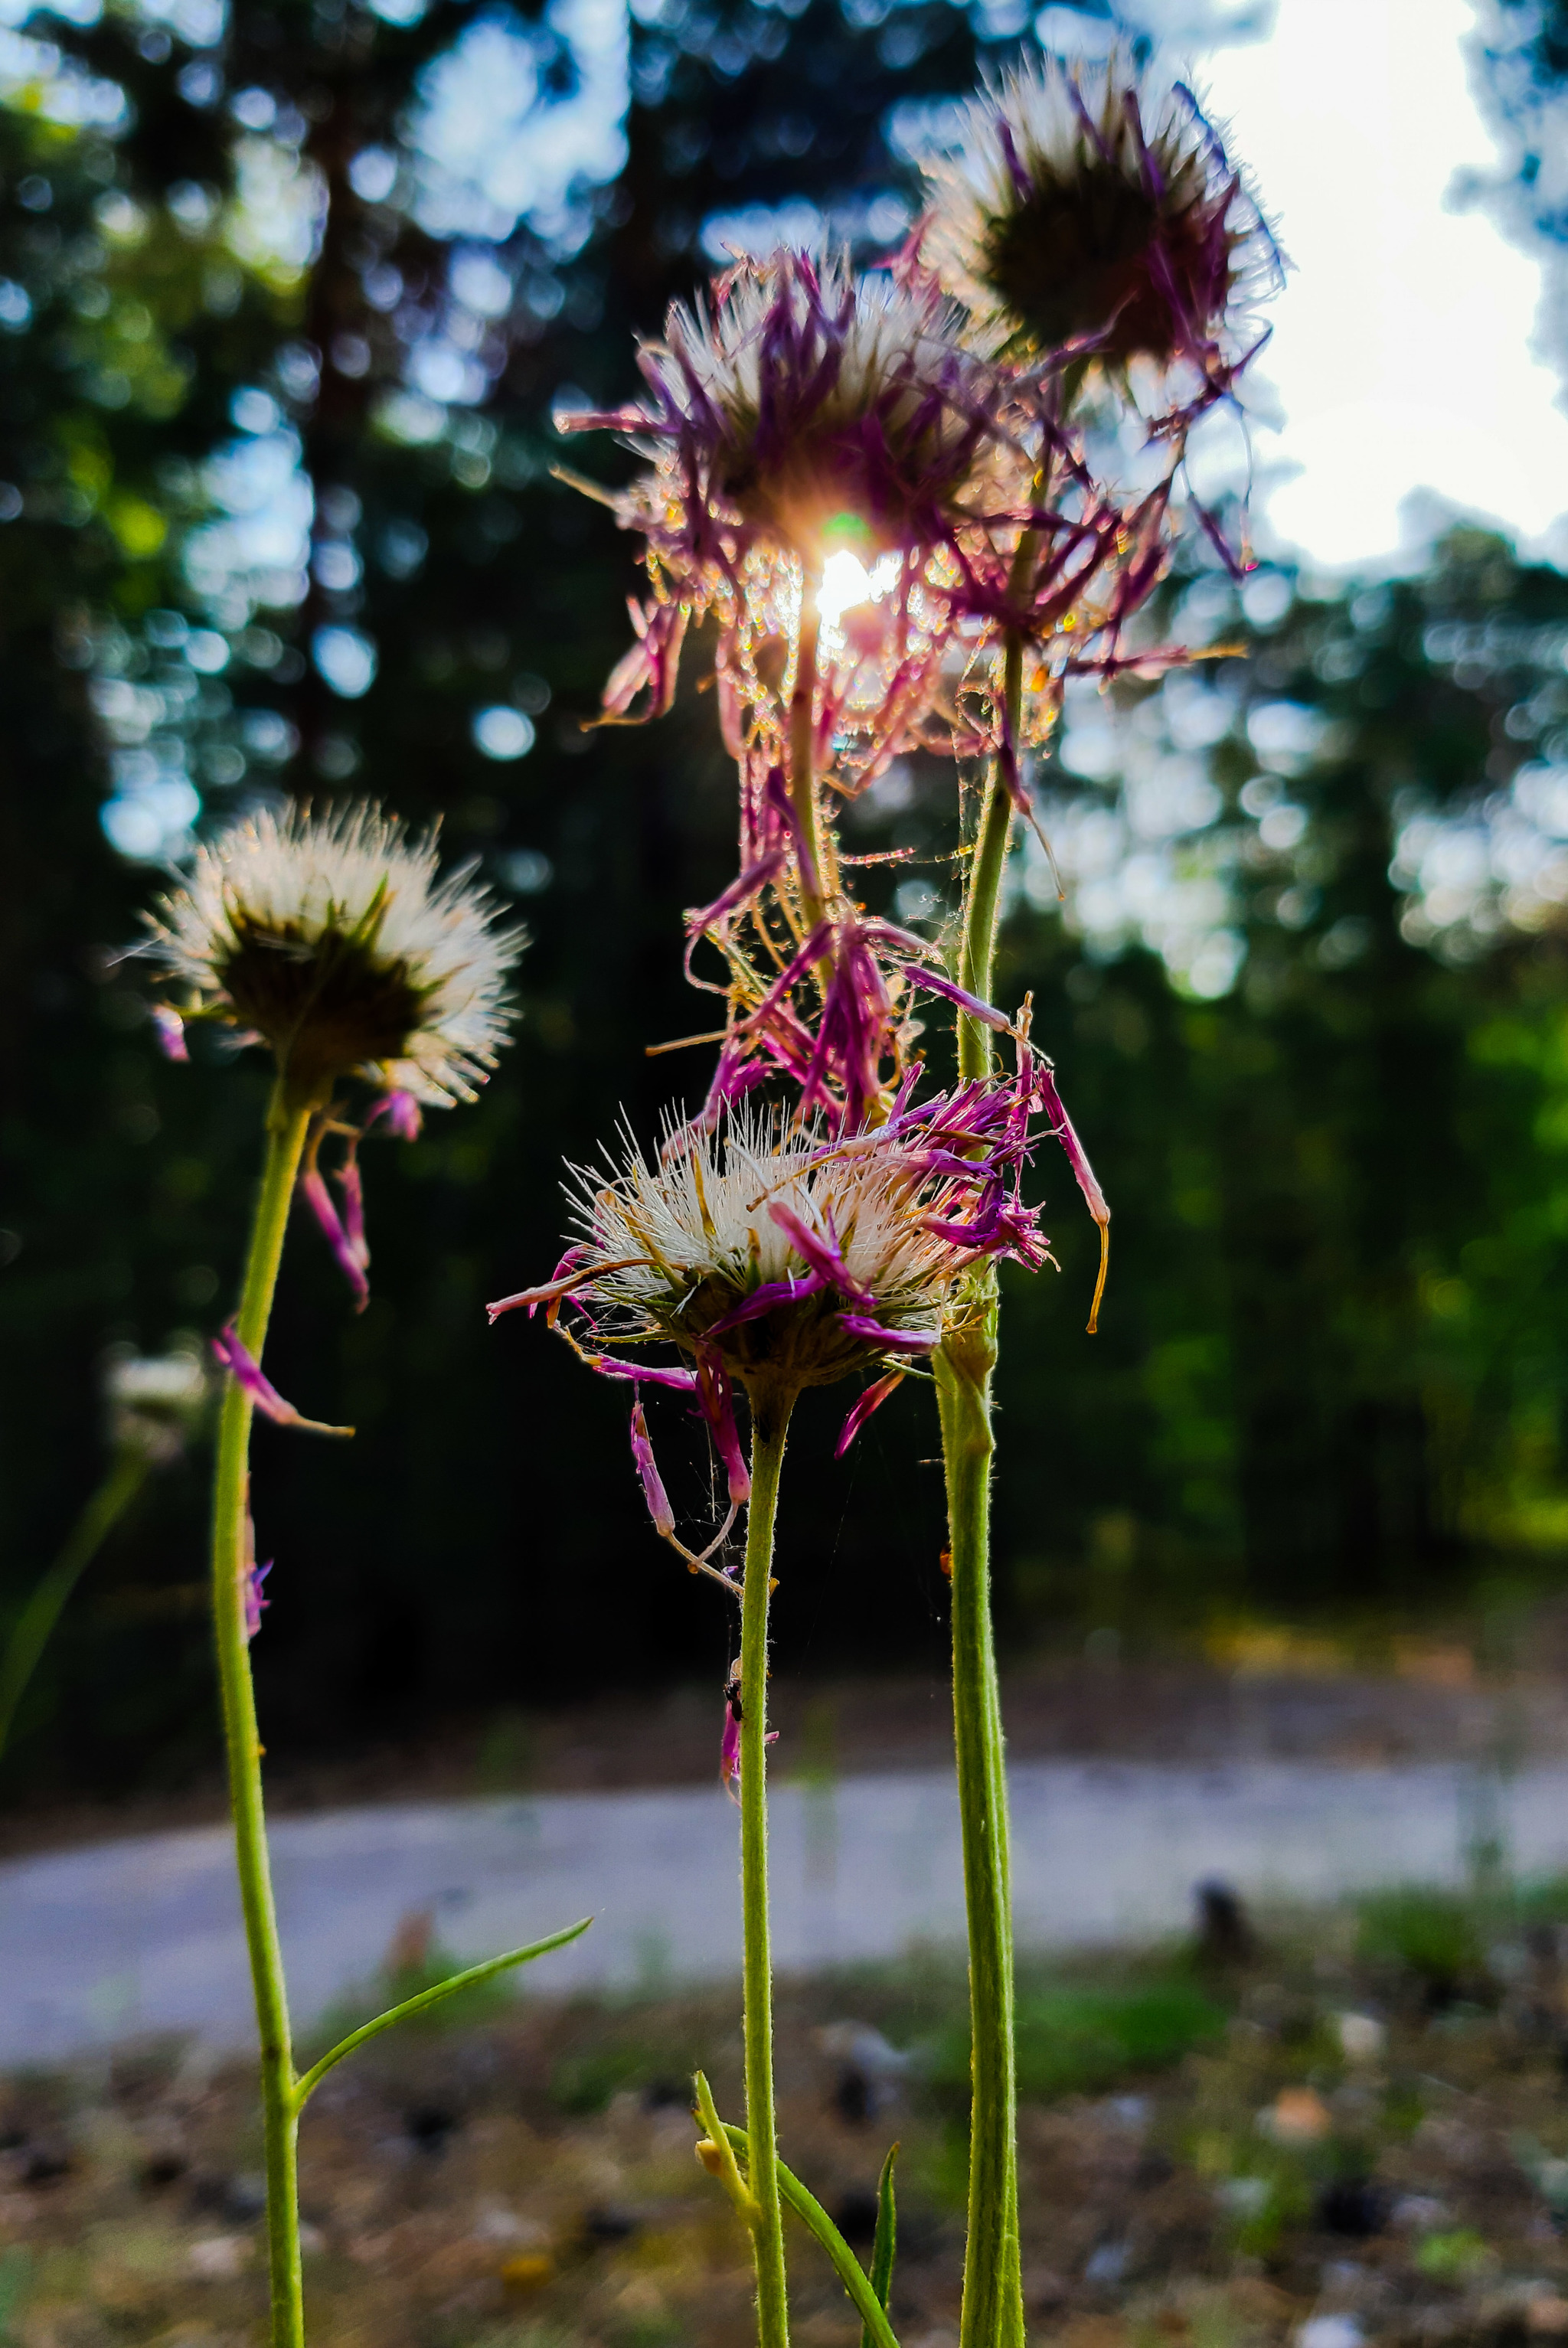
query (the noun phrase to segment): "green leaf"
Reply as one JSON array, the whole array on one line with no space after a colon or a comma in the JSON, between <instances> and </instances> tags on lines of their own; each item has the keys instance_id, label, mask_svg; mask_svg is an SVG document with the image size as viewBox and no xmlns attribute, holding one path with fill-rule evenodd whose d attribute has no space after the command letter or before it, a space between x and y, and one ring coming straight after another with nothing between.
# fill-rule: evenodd
<instances>
[{"instance_id":1,"label":"green leaf","mask_svg":"<svg viewBox=\"0 0 1568 2348\"><path fill-rule=\"evenodd\" d=\"M877 2218L871 2272L871 2287L880 2305L885 2311L889 2303L896 2249L896 2215L894 2188L894 2168L900 2146L896 2142L889 2150L879 2180ZM862 2332L861 2348L877 2348L869 2323Z\"/></svg>"},{"instance_id":2,"label":"green leaf","mask_svg":"<svg viewBox=\"0 0 1568 2348\"><path fill-rule=\"evenodd\" d=\"M830 2259L857 2312L861 2315L865 2336L874 2348L899 2348L884 2310L852 2250L817 2200L780 2160L777 2167L782 2200L818 2239ZM734 2148L744 2158L748 2151L746 2130L725 2123L725 2132ZM884 2166L883 2178L891 2197L890 2167ZM879 2208L878 2240L882 2235L881 2211Z\"/></svg>"},{"instance_id":3,"label":"green leaf","mask_svg":"<svg viewBox=\"0 0 1568 2348\"><path fill-rule=\"evenodd\" d=\"M297 2081L294 2091L295 2110L301 2110L325 2075L352 2052L389 2027L461 1992L475 1987L504 1972L573 1942L587 1930L594 1919L589 1917L538 1942L500 1955L452 1975L386 2011L345 2037Z\"/></svg>"}]
</instances>

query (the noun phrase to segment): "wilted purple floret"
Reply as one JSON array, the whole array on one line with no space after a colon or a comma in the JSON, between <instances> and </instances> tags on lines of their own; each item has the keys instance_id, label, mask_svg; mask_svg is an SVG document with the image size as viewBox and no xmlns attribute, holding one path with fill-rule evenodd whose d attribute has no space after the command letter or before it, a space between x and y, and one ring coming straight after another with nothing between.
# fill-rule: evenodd
<instances>
[{"instance_id":1,"label":"wilted purple floret","mask_svg":"<svg viewBox=\"0 0 1568 2348\"><path fill-rule=\"evenodd\" d=\"M750 1476L740 1445L735 1413L733 1385L721 1356L711 1344L697 1348L696 1379L698 1402L726 1470L728 1498L738 1507L750 1498Z\"/></svg>"},{"instance_id":2,"label":"wilted purple floret","mask_svg":"<svg viewBox=\"0 0 1568 2348\"><path fill-rule=\"evenodd\" d=\"M676 1520L655 1462L640 1395L634 1403L630 1424L631 1448L649 1513L656 1529L666 1538L674 1533Z\"/></svg>"},{"instance_id":3,"label":"wilted purple floret","mask_svg":"<svg viewBox=\"0 0 1568 2348\"><path fill-rule=\"evenodd\" d=\"M365 1131L380 1117L386 1117L390 1129L397 1138L408 1142L418 1139L422 1128L422 1110L415 1096L404 1090L392 1090L379 1097L366 1114L364 1126Z\"/></svg>"},{"instance_id":4,"label":"wilted purple floret","mask_svg":"<svg viewBox=\"0 0 1568 2348\"><path fill-rule=\"evenodd\" d=\"M255 1408L276 1424L334 1436L349 1436L354 1430L306 1419L273 1388L238 1336L232 1322L211 1340L211 1350L219 1364L250 1396Z\"/></svg>"},{"instance_id":5,"label":"wilted purple floret","mask_svg":"<svg viewBox=\"0 0 1568 2348\"><path fill-rule=\"evenodd\" d=\"M346 1217L341 1219L320 1170L313 1166L301 1177L300 1189L316 1219L338 1266L355 1293L357 1310L363 1311L370 1299L367 1273L369 1253L364 1232L362 1184L356 1162L351 1158L338 1177L345 1189Z\"/></svg>"},{"instance_id":6,"label":"wilted purple floret","mask_svg":"<svg viewBox=\"0 0 1568 2348\"><path fill-rule=\"evenodd\" d=\"M190 1058L183 1018L168 1005L154 1004L150 1008L150 1017L160 1049L165 1057L175 1063L188 1063Z\"/></svg>"},{"instance_id":7,"label":"wilted purple floret","mask_svg":"<svg viewBox=\"0 0 1568 2348\"><path fill-rule=\"evenodd\" d=\"M637 641L613 675L603 696L608 714L624 716L645 693L648 716L668 708L688 619L714 609L720 618L719 676L731 678L748 664L736 651L763 626L748 562L754 553L797 558L812 575L836 543L929 555L946 548L996 502L1017 464L993 460L1012 446L991 372L958 344L935 286L909 287L782 249L762 262L744 261L715 281L708 302L670 309L664 342L645 344L638 359L646 387L641 400L619 409L559 416L558 429L614 429L654 455L655 469L615 501L623 525L643 535L655 598L630 607Z\"/></svg>"},{"instance_id":8,"label":"wilted purple floret","mask_svg":"<svg viewBox=\"0 0 1568 2348\"><path fill-rule=\"evenodd\" d=\"M738 1786L740 1775L740 1723L737 1718L732 1702L726 1694L724 1728L721 1743L720 1778L726 1786Z\"/></svg>"},{"instance_id":9,"label":"wilted purple floret","mask_svg":"<svg viewBox=\"0 0 1568 2348\"><path fill-rule=\"evenodd\" d=\"M861 1427L869 1418L903 1381L906 1372L900 1368L890 1371L864 1389L847 1416L835 1447L834 1458L841 1458L854 1441Z\"/></svg>"},{"instance_id":10,"label":"wilted purple floret","mask_svg":"<svg viewBox=\"0 0 1568 2348\"><path fill-rule=\"evenodd\" d=\"M261 1627L261 1616L270 1606L271 1601L262 1596L262 1587L273 1570L273 1561L261 1566L250 1565L245 1571L244 1601L244 1622L246 1641L253 1640Z\"/></svg>"}]
</instances>

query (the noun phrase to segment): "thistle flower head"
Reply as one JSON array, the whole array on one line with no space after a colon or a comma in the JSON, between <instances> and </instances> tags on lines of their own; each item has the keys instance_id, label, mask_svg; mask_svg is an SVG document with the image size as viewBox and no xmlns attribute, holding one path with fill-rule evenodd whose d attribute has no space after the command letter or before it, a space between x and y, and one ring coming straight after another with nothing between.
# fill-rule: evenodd
<instances>
[{"instance_id":1,"label":"thistle flower head","mask_svg":"<svg viewBox=\"0 0 1568 2348\"><path fill-rule=\"evenodd\" d=\"M596 1342L617 1348L664 1337L689 1354L716 1350L729 1375L747 1382L767 1375L791 1388L829 1383L892 1355L928 1353L939 1340L943 1304L961 1266L958 1251L922 1226L919 1178L896 1151L836 1155L823 1126L791 1132L785 1113L741 1105L727 1112L716 1132L666 1125L663 1155L649 1159L630 1141L610 1183L578 1169L575 1215L586 1278L576 1291Z\"/></svg>"},{"instance_id":2,"label":"thistle flower head","mask_svg":"<svg viewBox=\"0 0 1568 2348\"><path fill-rule=\"evenodd\" d=\"M835 545L883 550L939 543L959 515L989 440L981 369L954 343L944 301L935 288L904 288L885 275L855 276L841 257L818 263L786 249L764 262L745 261L716 282L711 299L670 307L664 342L645 345L639 357L649 392L639 407L562 420L572 428L604 425L634 433L655 453L655 474L644 486L649 513L674 509L696 554L707 553L725 529L790 551L816 570Z\"/></svg>"},{"instance_id":3,"label":"thistle flower head","mask_svg":"<svg viewBox=\"0 0 1568 2348\"><path fill-rule=\"evenodd\" d=\"M920 261L969 312L983 348L1029 361L1056 354L1097 358L1110 368L1194 359L1209 373L1240 310L1277 283L1281 259L1257 205L1186 85L1132 67L1117 55L1101 63L1068 65L1050 57L1007 73L996 89L968 106L954 154L927 167L933 205L918 238Z\"/></svg>"},{"instance_id":4,"label":"thistle flower head","mask_svg":"<svg viewBox=\"0 0 1568 2348\"><path fill-rule=\"evenodd\" d=\"M291 1099L317 1103L338 1078L354 1074L435 1107L471 1097L495 1058L509 1023L504 975L524 943L521 932L498 930L487 893L464 869L438 877L434 835L416 839L374 806L361 804L318 817L296 807L280 817L264 810L198 850L189 878L147 918L149 955L183 995L177 1013L222 1024L270 1046Z\"/></svg>"}]
</instances>

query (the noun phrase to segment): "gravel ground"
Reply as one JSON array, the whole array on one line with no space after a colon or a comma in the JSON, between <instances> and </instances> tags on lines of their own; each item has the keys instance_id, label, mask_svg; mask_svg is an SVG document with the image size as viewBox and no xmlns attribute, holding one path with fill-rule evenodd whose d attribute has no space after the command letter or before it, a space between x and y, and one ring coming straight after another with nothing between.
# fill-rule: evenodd
<instances>
[{"instance_id":1,"label":"gravel ground","mask_svg":"<svg viewBox=\"0 0 1568 2348\"><path fill-rule=\"evenodd\" d=\"M1241 1932L1222 1907L1203 1945L1029 1972L1020 2003L1025 2264L1032 2339L1078 2348L1329 2348L1548 2342L1568 2336L1568 2105L1563 1951L1568 1900L1558 1888L1525 1905L1406 1899ZM521 2003L388 2039L335 2075L305 2120L302 2164L312 2343L326 2348L739 2348L750 2336L746 2247L720 2195L694 2161L686 2081L701 2060L727 2114L739 2111L738 2011L731 1993L677 1999ZM0 2327L15 2348L248 2348L263 2331L256 2103L248 2072L167 2043L60 2073L11 2078L0 2097ZM781 2139L786 2157L858 2240L886 2147L899 2138L901 2249L892 2312L903 2348L952 2348L957 2334L965 2062L961 1982L937 1962L795 1983L780 1998ZM806 2348L854 2348L859 2327L814 2244L791 2234L796 2339ZM434 1957L405 1936L399 1986Z\"/></svg>"}]
</instances>

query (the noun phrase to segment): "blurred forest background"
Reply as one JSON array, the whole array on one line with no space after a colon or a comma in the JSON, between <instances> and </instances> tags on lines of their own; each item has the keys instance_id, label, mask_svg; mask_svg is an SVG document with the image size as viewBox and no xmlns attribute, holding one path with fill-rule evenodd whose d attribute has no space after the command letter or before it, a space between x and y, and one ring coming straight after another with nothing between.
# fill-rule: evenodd
<instances>
[{"instance_id":1,"label":"blurred forest background","mask_svg":"<svg viewBox=\"0 0 1568 2348\"><path fill-rule=\"evenodd\" d=\"M732 788L696 690L656 727L584 731L625 637L632 546L552 465L624 478L624 453L557 438L552 409L631 391L634 339L730 250L825 233L872 259L908 224L916 152L977 75L1034 36L1017 0L6 0L0 15L0 1598L14 1614L102 1470L105 1354L214 1330L233 1295L266 1080L260 1064L160 1058L128 946L167 860L259 798L369 791L474 858L529 922L518 1037L480 1107L430 1119L421 1147L366 1148L375 1298L357 1319L313 1226L293 1234L268 1368L303 1410L357 1424L349 1448L258 1432L259 1554L278 1560L257 1663L273 1752L325 1748L578 1691L721 1675L728 1625L651 1537L626 1451L624 1404L520 1317L487 1332L483 1301L545 1274L558 1252L560 1163L706 1084L709 1055L644 1056L707 1020L680 979L679 918L732 870ZM1117 1215L1103 1334L1085 1337L1093 1237L1060 1159L1041 1156L1061 1272L1009 1282L998 1502L1004 1624L1013 1646L1180 1635L1225 1619L1427 1616L1490 1580L1548 1590L1568 1558L1568 578L1457 523L1422 576L1327 585L1266 561L1239 592L1193 549L1166 596L1171 632L1223 653L1193 671L1078 703L1035 781L1068 878L1065 909L1034 851L1016 855L1002 999L1025 989ZM20 1722L12 1787L169 1785L212 1763L212 1704L202 1590L205 1456L150 1482L72 1606ZM792 1672L929 1663L944 1645L942 1484L928 1396L907 1387L835 1467L841 1395L809 1397L786 1504L779 1666ZM1511 5L1474 70L1517 170L1491 191L1501 234L1562 237L1553 168L1568 14ZM938 934L950 904L953 771L912 764L857 812L855 846L934 859L864 875ZM666 1399L655 1429L681 1499L696 1508L697 1448ZM1042 35L1103 34L1103 11L1053 7Z\"/></svg>"}]
</instances>

